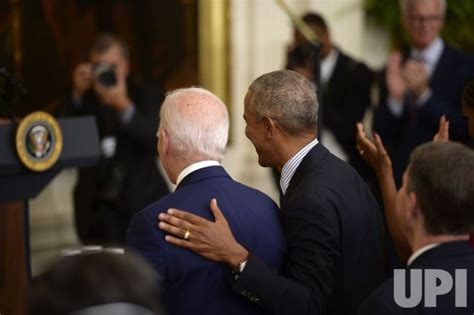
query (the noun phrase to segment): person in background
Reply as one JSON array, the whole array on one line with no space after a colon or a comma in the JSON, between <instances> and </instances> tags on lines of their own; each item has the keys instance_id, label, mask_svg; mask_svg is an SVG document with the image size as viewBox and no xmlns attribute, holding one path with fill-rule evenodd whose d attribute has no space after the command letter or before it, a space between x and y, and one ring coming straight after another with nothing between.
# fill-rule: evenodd
<instances>
[{"instance_id":1,"label":"person in background","mask_svg":"<svg viewBox=\"0 0 474 315\"><path fill-rule=\"evenodd\" d=\"M322 16L311 11L303 15L302 19L310 28L319 40L320 48L320 83L319 90L321 94L320 122L321 134L319 135L320 141L334 153L348 162L355 168L365 180L368 176L368 170L367 166L358 153L355 147L355 138L356 132L355 123L361 121L367 109L371 103L371 96L372 74L366 65L353 59L333 44L329 27ZM293 70L303 75L312 82L316 81L315 57L310 45L299 31L294 29L294 41L289 50L287 58L287 69ZM336 150L342 153L337 154Z\"/></svg>"},{"instance_id":2,"label":"person in background","mask_svg":"<svg viewBox=\"0 0 474 315\"><path fill-rule=\"evenodd\" d=\"M410 40L410 46L402 52L395 52L390 55L384 75L385 79L381 87L380 102L374 115L373 128L384 140L393 164L393 169L396 185L400 186L402 175L408 164L408 159L411 151L420 144L430 141L437 130L439 120L444 114L450 123L451 138L456 141L466 141L468 136L466 123L462 117L462 111L459 103L464 83L474 72L474 59L450 47L441 39L439 35L443 27L447 0L400 0L403 23Z\"/></svg>"},{"instance_id":3,"label":"person in background","mask_svg":"<svg viewBox=\"0 0 474 315\"><path fill-rule=\"evenodd\" d=\"M474 306L474 292L471 288L474 284L474 252L468 243L469 233L474 230L474 170L474 152L460 143L436 141L424 144L416 148L411 155L410 163L403 177L403 183L396 197L396 217L407 240L412 252L406 264L407 270L395 270L394 277L389 279L370 295L358 310L360 315L383 314L471 314ZM423 272L423 277L418 278L412 273ZM408 287L412 288L408 294Z\"/></svg>"},{"instance_id":4,"label":"person in background","mask_svg":"<svg viewBox=\"0 0 474 315\"><path fill-rule=\"evenodd\" d=\"M152 202L170 192L157 166L157 156L154 135L158 117L159 106L163 97L160 88L137 85L129 76L129 50L119 38L109 34L101 34L96 39L90 51L90 61L78 65L73 74L73 89L56 115L69 116L94 115L97 119L102 155L96 166L80 169L74 193L75 223L80 240L87 244L125 244L126 229L133 214Z\"/></svg>"},{"instance_id":5,"label":"person in background","mask_svg":"<svg viewBox=\"0 0 474 315\"><path fill-rule=\"evenodd\" d=\"M29 315L94 315L98 314L109 315L162 315L159 284L159 277L146 262L132 253L122 254L114 254L103 252L97 253L83 253L76 255L62 257L59 261L55 262L45 273L35 278L32 283L29 300Z\"/></svg>"},{"instance_id":6,"label":"person in background","mask_svg":"<svg viewBox=\"0 0 474 315\"><path fill-rule=\"evenodd\" d=\"M394 241L399 257L404 264L412 253L407 240L404 235L401 224L397 221L396 214L396 188L392 166L392 162L385 148L379 135L375 133L373 144L367 137L361 123L357 124L358 132L357 136L358 150L377 175L383 196L384 205L389 231ZM462 100L463 115L467 118L469 134L470 138L474 140L474 77L466 82L463 93ZM443 116L440 120L438 133L434 137L434 141L449 141L449 121ZM470 244L474 249L474 231L471 231Z\"/></svg>"}]
</instances>

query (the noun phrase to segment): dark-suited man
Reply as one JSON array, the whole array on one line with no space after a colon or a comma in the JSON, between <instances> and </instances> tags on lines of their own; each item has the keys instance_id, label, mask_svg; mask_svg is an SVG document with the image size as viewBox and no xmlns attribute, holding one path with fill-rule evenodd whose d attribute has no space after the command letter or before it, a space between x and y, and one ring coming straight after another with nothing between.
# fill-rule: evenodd
<instances>
[{"instance_id":1,"label":"dark-suited man","mask_svg":"<svg viewBox=\"0 0 474 315\"><path fill-rule=\"evenodd\" d=\"M196 237L187 242L175 237L167 237L169 242L191 249L210 259L223 262L241 274L231 284L232 289L238 294L248 298L271 314L348 314L355 313L360 302L383 281L383 238L381 216L376 201L363 181L354 169L330 153L316 138L318 105L314 85L303 76L290 70L279 70L262 75L251 84L245 98L246 135L252 142L257 152L260 165L277 169L282 174L280 183L283 196L281 201L282 225L288 247L281 274L261 259L257 253L234 240L217 208L218 220L214 222L205 220L198 221L191 213L175 210L170 213L160 215L160 227L170 233L180 236L179 232L183 227L196 232ZM255 210L260 208L256 205L251 205ZM182 209L192 209L191 205Z\"/></svg>"},{"instance_id":2,"label":"dark-suited man","mask_svg":"<svg viewBox=\"0 0 474 315\"><path fill-rule=\"evenodd\" d=\"M469 233L474 230L474 152L460 144L449 142L432 142L420 146L413 151L409 165L403 177L403 184L397 195L397 216L413 252L408 261L407 270L396 274L373 293L361 306L359 314L428 314L472 314L474 309L474 252L468 243ZM445 274L439 279L431 279L427 275L434 270ZM410 277L411 273L422 270L424 276L416 283L415 277ZM460 277L455 274L460 272L464 274ZM433 291L437 294L433 300ZM453 281L450 286L449 277ZM411 286L411 292L406 289ZM432 305L434 299L436 306ZM405 285L399 285L404 281Z\"/></svg>"},{"instance_id":3,"label":"dark-suited man","mask_svg":"<svg viewBox=\"0 0 474 315\"><path fill-rule=\"evenodd\" d=\"M212 214L209 208L209 201L216 197L233 234L240 244L258 255L274 270L280 270L282 257L285 250L285 243L278 218L279 209L271 199L260 192L233 181L219 163L224 154L227 142L229 121L226 107L215 95L201 88L188 88L174 91L166 97L161 109L158 148L163 166L171 182L178 184L176 191L148 207L136 215L131 222L127 235L127 243L144 255L147 259L163 277L164 293L164 302L169 314L258 314L262 311L249 301L234 294L228 284L232 277L231 271L227 266L204 259L190 251L165 243L165 233L158 229L156 221L158 214L166 212L171 206L186 209L197 215L196 220L212 219ZM185 229L176 231L184 241L190 241L197 236L197 231ZM216 242L226 243L225 239L215 238Z\"/></svg>"},{"instance_id":4,"label":"dark-suited man","mask_svg":"<svg viewBox=\"0 0 474 315\"><path fill-rule=\"evenodd\" d=\"M117 37L107 34L97 36L90 53L90 63L79 64L73 73L73 89L57 114L67 116L92 115L96 117L101 144L102 154L96 166L80 169L77 184L74 192L75 222L79 238L84 243L124 244L127 227L133 214L152 202L169 193L167 185L157 167L157 154L154 134L157 123L158 109L163 97L160 89L137 85L129 76L129 51L125 44Z\"/></svg>"},{"instance_id":5,"label":"dark-suited man","mask_svg":"<svg viewBox=\"0 0 474 315\"><path fill-rule=\"evenodd\" d=\"M322 104L320 122L322 133L319 138L324 143L330 145L329 138L335 139L339 150L345 155L345 160L349 162L363 177L367 176L368 169L356 149L356 134L355 123L360 122L371 102L371 90L372 76L367 66L351 58L332 43L329 27L323 17L318 14L309 12L305 14L302 18L316 35L319 41L321 58L320 67L320 87ZM288 60L287 69L296 71L304 75L310 80L314 82L315 78L314 56L305 54L306 41L299 31L294 30L294 42L288 54Z\"/></svg>"},{"instance_id":6,"label":"dark-suited man","mask_svg":"<svg viewBox=\"0 0 474 315\"><path fill-rule=\"evenodd\" d=\"M421 143L431 141L432 135L436 133L440 117L445 113L450 123L450 138L457 141L467 139L467 123L463 120L460 100L464 83L474 71L472 58L462 54L446 45L439 35L444 23L444 16L446 9L446 0L400 0L402 11L403 23L411 41L411 47L402 52L395 52L390 56L385 73L385 83L382 87L380 105L374 116L374 128L386 144L393 163L394 174L397 186L400 186L402 175L407 166L410 152Z\"/></svg>"}]
</instances>

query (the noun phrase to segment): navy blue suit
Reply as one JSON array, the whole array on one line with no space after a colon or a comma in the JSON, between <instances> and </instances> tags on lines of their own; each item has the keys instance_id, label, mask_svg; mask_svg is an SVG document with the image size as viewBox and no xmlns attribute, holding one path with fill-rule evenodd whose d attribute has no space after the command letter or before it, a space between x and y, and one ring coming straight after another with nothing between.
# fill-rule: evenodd
<instances>
[{"instance_id":1,"label":"navy blue suit","mask_svg":"<svg viewBox=\"0 0 474 315\"><path fill-rule=\"evenodd\" d=\"M415 259L411 265L407 268L405 284L406 284L405 297L411 297L414 293L409 292L410 280L410 269L419 269L423 270L432 269L439 269L449 272L454 282L456 269L462 269L467 270L467 275L465 279L467 284L467 292L460 291L458 294L464 294L467 302L467 307L456 307L455 298L456 290L453 282L453 289L448 293L437 297L436 307L425 307L424 293L422 293L422 300L418 306L411 308L404 308L397 305L394 296L394 278L388 279L361 304L358 315L399 315L410 314L441 315L447 314L454 315L472 315L474 310L474 251L470 247L467 241L456 241L442 244L425 252Z\"/></svg>"},{"instance_id":2,"label":"navy blue suit","mask_svg":"<svg viewBox=\"0 0 474 315\"><path fill-rule=\"evenodd\" d=\"M262 193L232 180L221 166L213 166L198 170L186 176L178 186L175 192L168 195L136 214L130 224L127 235L127 244L145 257L163 278L163 301L169 314L258 314L262 312L256 305L234 293L229 284L232 279L232 274L226 265L209 261L188 250L171 245L164 240L165 234L157 226L158 213L166 212L170 207L182 209L213 221L213 216L209 207L210 199L216 198L220 208L223 212L237 241L251 252L256 254L277 271L280 269L286 246L278 217L279 209L271 199Z\"/></svg>"},{"instance_id":3,"label":"navy blue suit","mask_svg":"<svg viewBox=\"0 0 474 315\"><path fill-rule=\"evenodd\" d=\"M394 116L387 105L388 95L387 88L384 83L381 88L381 102L374 116L374 129L382 138L389 151L393 163L394 175L398 187L400 186L403 173L408 165L410 152L417 146L432 140L438 129L441 116L445 113L450 123L450 139L457 141L466 141L468 137L467 124L462 115L461 106L461 98L464 85L468 78L474 74L473 59L445 45L442 53L429 82L432 94L423 106L416 108L415 112L410 113L408 109L409 97L404 100L404 111L401 117Z\"/></svg>"},{"instance_id":4,"label":"navy blue suit","mask_svg":"<svg viewBox=\"0 0 474 315\"><path fill-rule=\"evenodd\" d=\"M383 244L383 231L381 214L375 199L364 182L353 168L330 153L322 144L318 143L304 158L296 170L281 203L282 219L282 226L287 240L288 252L284 260L281 274L270 269L260 258L258 254L249 250L250 256L246 266L240 277L231 283L235 292L254 301L271 314L282 315L294 314L303 315L339 315L354 314L362 301L382 282L384 277Z\"/></svg>"}]
</instances>

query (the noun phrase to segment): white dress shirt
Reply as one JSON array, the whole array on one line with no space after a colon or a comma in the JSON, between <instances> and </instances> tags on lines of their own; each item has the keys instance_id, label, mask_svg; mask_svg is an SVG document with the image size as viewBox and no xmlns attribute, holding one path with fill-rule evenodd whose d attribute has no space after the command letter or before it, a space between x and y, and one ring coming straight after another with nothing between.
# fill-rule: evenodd
<instances>
[{"instance_id":1,"label":"white dress shirt","mask_svg":"<svg viewBox=\"0 0 474 315\"><path fill-rule=\"evenodd\" d=\"M203 160L205 161L201 161L191 164L182 170L178 176L176 181L176 185L180 185L178 184L188 175L200 169L212 166L220 166L220 162L213 160Z\"/></svg>"},{"instance_id":2,"label":"white dress shirt","mask_svg":"<svg viewBox=\"0 0 474 315\"><path fill-rule=\"evenodd\" d=\"M440 243L434 243L425 246L419 249L410 256L407 263L407 267L411 265L416 258L417 258L424 253L440 245Z\"/></svg>"},{"instance_id":3,"label":"white dress shirt","mask_svg":"<svg viewBox=\"0 0 474 315\"><path fill-rule=\"evenodd\" d=\"M316 138L309 143L299 151L290 159L284 165L281 173L280 184L281 191L285 194L291 180L296 170L304 158L311 149L318 144L318 140Z\"/></svg>"}]
</instances>

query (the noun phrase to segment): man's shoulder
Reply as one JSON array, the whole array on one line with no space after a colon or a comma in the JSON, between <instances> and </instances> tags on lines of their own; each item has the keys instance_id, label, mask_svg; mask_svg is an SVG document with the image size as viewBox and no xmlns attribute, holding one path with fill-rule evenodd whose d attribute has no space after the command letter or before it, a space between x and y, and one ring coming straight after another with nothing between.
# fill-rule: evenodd
<instances>
[{"instance_id":1,"label":"man's shoulder","mask_svg":"<svg viewBox=\"0 0 474 315\"><path fill-rule=\"evenodd\" d=\"M393 287L394 283L393 278L389 278L384 282L376 289L363 301L359 307L358 315L387 314L404 314L403 309L397 306L394 299L393 291Z\"/></svg>"},{"instance_id":2,"label":"man's shoulder","mask_svg":"<svg viewBox=\"0 0 474 315\"><path fill-rule=\"evenodd\" d=\"M339 55L338 59L341 64L343 69L347 72L356 75L366 74L369 75L370 71L368 67L362 62L357 60L341 51L342 50L338 50Z\"/></svg>"}]
</instances>

